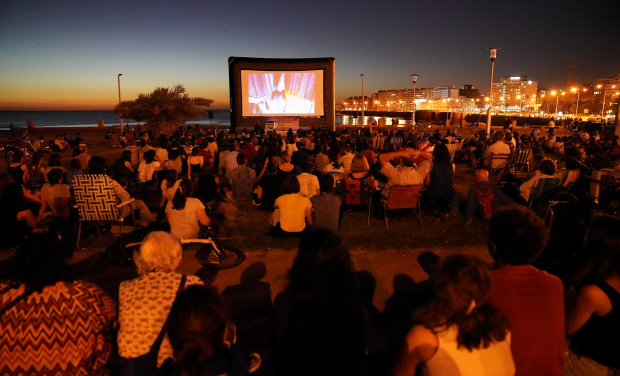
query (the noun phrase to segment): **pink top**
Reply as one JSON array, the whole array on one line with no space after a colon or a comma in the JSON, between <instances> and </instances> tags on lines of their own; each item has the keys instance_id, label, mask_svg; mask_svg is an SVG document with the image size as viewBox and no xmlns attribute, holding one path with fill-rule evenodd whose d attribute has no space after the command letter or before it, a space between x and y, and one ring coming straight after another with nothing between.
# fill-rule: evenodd
<instances>
[{"instance_id":1,"label":"pink top","mask_svg":"<svg viewBox=\"0 0 620 376\"><path fill-rule=\"evenodd\" d=\"M541 376L563 375L563 353L565 345L565 324L563 286L560 279L530 265L505 265L493 271L494 279L490 297L493 304L497 306L509 321L512 338L511 347L516 369L516 375Z\"/></svg>"}]
</instances>

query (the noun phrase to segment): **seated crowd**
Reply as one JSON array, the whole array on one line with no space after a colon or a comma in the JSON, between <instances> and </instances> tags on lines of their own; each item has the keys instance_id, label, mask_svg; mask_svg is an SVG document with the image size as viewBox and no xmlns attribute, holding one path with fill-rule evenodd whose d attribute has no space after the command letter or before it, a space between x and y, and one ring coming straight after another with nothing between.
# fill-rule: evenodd
<instances>
[{"instance_id":1,"label":"seated crowd","mask_svg":"<svg viewBox=\"0 0 620 376\"><path fill-rule=\"evenodd\" d=\"M429 281L396 284L405 274L394 275L394 293L382 314L373 304L374 276L367 271L356 271L350 255L337 234L323 227L310 230L301 237L298 252L289 270L284 290L275 297L268 325L270 351L266 354L248 354L238 342L246 332L239 332L220 295L196 276L175 272L183 255L178 238L162 231L151 232L134 255L139 277L120 283L118 307L97 285L73 279L67 263L70 237L61 226L51 226L47 231L30 233L17 250L5 282L0 283L0 330L0 370L7 375L91 374L134 375L364 375L369 374L416 375L608 375L620 372L618 310L620 295L620 219L602 213L592 218L584 244L586 255L570 284L531 265L544 249L549 235L541 219L522 206L513 205L497 210L489 219L488 251L494 262L492 266L473 256L453 253L442 260L435 254L417 258L429 275ZM565 317L565 295L574 296ZM331 177L326 177L325 186L330 189Z\"/></svg>"},{"instance_id":2,"label":"seated crowd","mask_svg":"<svg viewBox=\"0 0 620 376\"><path fill-rule=\"evenodd\" d=\"M620 348L617 343L620 302L620 219L605 215L593 216L585 239L583 257L572 281L564 281L531 265L546 247L549 235L543 221L525 206L544 179L556 179L555 185L569 184L577 179L568 163L564 181L559 180L556 161L537 157L545 148L562 155L542 138L497 130L489 141L482 132L463 142L461 159L479 167L469 192L464 218L469 224L478 213L488 221L488 251L494 262L492 266L475 257L456 254L442 259L432 254L428 281L396 287L382 314L372 302L374 276L369 272L357 271L338 233L346 184L354 183L377 203L387 199L392 186L424 186L424 204L443 218L451 212L455 199L452 145L459 136L410 132L289 131L285 137L243 131L239 134L205 133L198 127L185 127L170 137L159 136L157 148L150 146L152 136L138 128L118 141L126 146L121 158L111 164L100 156L89 156L81 138L69 171L61 166L58 152L51 155L46 167L41 167L42 153L27 166L16 152L6 174L0 174L1 248L17 248L10 274L0 285L0 331L0 374L221 375L350 375L377 374L410 375L605 375L620 371ZM199 278L175 272L182 256L179 238L199 238L201 227L212 222L204 208L218 201L255 205L258 210L270 211L270 235L300 237L299 248L283 290L275 298L269 319L270 355L247 354L237 342L237 328L227 312L222 297ZM67 223L74 219L71 190L76 174L109 175L117 203L132 202L122 210L140 213L136 225L147 226L154 221L167 221L171 232L151 231L134 256L139 276L120 285L118 306L96 285L72 279L67 262L71 253ZM564 154L595 169L613 168L616 144L577 133L573 138L560 140ZM530 150L532 169L524 183L510 173L511 160L495 161L493 153L516 155L518 149ZM508 183L502 187L491 183L498 168ZM576 296L565 316L565 293Z\"/></svg>"}]
</instances>

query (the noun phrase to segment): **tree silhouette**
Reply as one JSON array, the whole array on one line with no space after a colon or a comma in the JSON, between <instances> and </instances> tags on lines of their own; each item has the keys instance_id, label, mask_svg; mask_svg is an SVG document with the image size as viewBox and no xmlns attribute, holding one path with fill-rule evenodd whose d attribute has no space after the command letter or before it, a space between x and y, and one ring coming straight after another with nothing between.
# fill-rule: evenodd
<instances>
[{"instance_id":1,"label":"tree silhouette","mask_svg":"<svg viewBox=\"0 0 620 376\"><path fill-rule=\"evenodd\" d=\"M190 97L186 92L184 85L177 85L172 88L157 87L152 93L143 94L139 94L137 99L130 101L124 101L115 106L113 110L114 114L126 119L132 119L138 122L145 122L145 128L152 130L156 136L163 134L170 136L182 125L190 119L197 118L204 115L204 111L203 107L209 107L213 102L213 100L199 97Z\"/></svg>"}]
</instances>

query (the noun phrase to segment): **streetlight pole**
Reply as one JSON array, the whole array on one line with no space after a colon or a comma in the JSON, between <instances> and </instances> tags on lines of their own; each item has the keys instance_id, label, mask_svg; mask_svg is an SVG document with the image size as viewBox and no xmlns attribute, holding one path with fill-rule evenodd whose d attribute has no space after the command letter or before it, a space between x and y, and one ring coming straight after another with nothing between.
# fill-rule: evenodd
<instances>
[{"instance_id":1,"label":"streetlight pole","mask_svg":"<svg viewBox=\"0 0 620 376\"><path fill-rule=\"evenodd\" d=\"M362 103L361 126L363 130L364 124L364 114L365 104L364 93L364 89L365 81L364 74L359 75L362 77Z\"/></svg>"},{"instance_id":2,"label":"streetlight pole","mask_svg":"<svg viewBox=\"0 0 620 376\"><path fill-rule=\"evenodd\" d=\"M411 74L413 85L413 94L412 113L412 127L415 127L415 121L416 101L416 86L417 78L420 76L417 74L413 74L412 76Z\"/></svg>"},{"instance_id":3,"label":"streetlight pole","mask_svg":"<svg viewBox=\"0 0 620 376\"><path fill-rule=\"evenodd\" d=\"M489 106L487 116L487 120L486 131L488 137L490 135L491 125L491 118L492 98L493 76L494 68L494 64L496 57L496 53L499 48L491 47L493 48L488 48L490 51L490 57L492 64L490 84L489 99Z\"/></svg>"},{"instance_id":4,"label":"streetlight pole","mask_svg":"<svg viewBox=\"0 0 620 376\"><path fill-rule=\"evenodd\" d=\"M119 101L119 105L121 102L121 93L120 80L120 76L122 76L122 74L118 74L118 83ZM122 116L121 114L120 121L120 133L122 137L123 131L123 121Z\"/></svg>"}]
</instances>

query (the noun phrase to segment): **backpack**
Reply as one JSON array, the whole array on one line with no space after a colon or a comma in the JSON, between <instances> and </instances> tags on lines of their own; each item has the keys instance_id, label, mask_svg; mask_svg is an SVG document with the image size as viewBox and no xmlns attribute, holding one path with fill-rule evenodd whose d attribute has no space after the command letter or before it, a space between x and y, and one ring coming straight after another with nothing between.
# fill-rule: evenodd
<instances>
[{"instance_id":1,"label":"backpack","mask_svg":"<svg viewBox=\"0 0 620 376\"><path fill-rule=\"evenodd\" d=\"M490 185L486 190L483 191L478 188L476 188L477 199L481 206L482 212L481 214L484 219L489 219L493 212L493 203L494 195L493 190Z\"/></svg>"}]
</instances>

